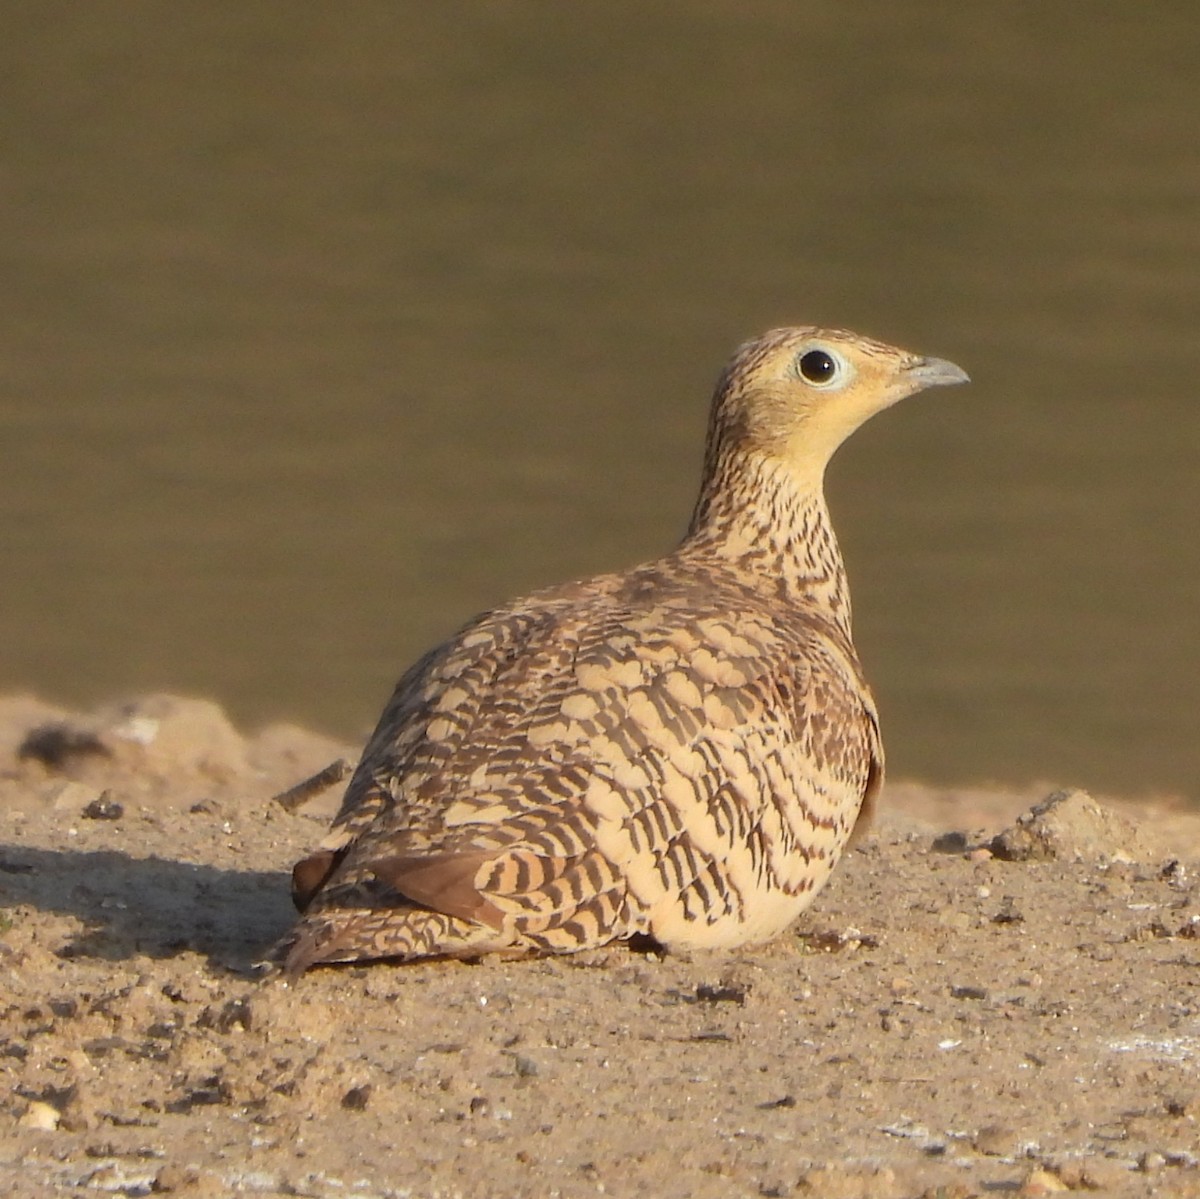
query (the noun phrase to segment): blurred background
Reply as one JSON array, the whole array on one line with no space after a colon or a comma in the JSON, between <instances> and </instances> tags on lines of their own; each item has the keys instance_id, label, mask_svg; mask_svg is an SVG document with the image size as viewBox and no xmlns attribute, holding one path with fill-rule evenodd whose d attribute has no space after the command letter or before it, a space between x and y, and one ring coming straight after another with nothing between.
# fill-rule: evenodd
<instances>
[{"instance_id":1,"label":"blurred background","mask_svg":"<svg viewBox=\"0 0 1200 1199\"><path fill-rule=\"evenodd\" d=\"M356 739L367 731L404 665L479 609L533 586L632 563L669 548L684 529L696 489L709 390L725 359L742 338L778 323L835 323L961 363L974 384L913 399L857 433L832 466L829 495L853 584L858 642L881 704L892 776L943 782L1052 780L1132 795L1163 792L1200 799L1200 268L1200 30L1194 0L1085 9L1072 0L949 6L939 0L696 0L315 5L149 0L88 3L41 0L5 8L0 113L0 687L78 706L152 687L215 697L245 726L283 717Z\"/></svg>"}]
</instances>

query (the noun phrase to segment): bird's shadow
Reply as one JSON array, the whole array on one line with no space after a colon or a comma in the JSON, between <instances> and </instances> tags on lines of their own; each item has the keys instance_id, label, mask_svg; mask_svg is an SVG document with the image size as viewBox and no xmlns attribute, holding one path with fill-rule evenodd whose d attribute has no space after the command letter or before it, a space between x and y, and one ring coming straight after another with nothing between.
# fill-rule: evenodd
<instances>
[{"instance_id":1,"label":"bird's shadow","mask_svg":"<svg viewBox=\"0 0 1200 1199\"><path fill-rule=\"evenodd\" d=\"M205 955L212 966L247 970L287 928L295 915L288 898L288 877L281 871L238 871L155 857L138 858L117 850L80 851L40 849L0 843L0 906L10 910L0 916L10 927L22 919L22 907L75 918L81 927L56 950L62 957L120 961L140 955L166 959L188 951Z\"/></svg>"}]
</instances>

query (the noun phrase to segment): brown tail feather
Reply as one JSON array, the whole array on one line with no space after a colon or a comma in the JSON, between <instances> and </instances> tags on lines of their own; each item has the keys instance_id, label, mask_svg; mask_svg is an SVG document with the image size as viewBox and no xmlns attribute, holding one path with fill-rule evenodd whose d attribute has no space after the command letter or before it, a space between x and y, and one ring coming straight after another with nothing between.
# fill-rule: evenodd
<instances>
[{"instance_id":1,"label":"brown tail feather","mask_svg":"<svg viewBox=\"0 0 1200 1199\"><path fill-rule=\"evenodd\" d=\"M388 959L403 961L434 957L468 957L511 949L511 938L484 925L424 909L413 909L400 920L395 909L333 909L312 914L298 921L291 931L272 948L267 960L278 964L289 981L294 981L315 964Z\"/></svg>"}]
</instances>

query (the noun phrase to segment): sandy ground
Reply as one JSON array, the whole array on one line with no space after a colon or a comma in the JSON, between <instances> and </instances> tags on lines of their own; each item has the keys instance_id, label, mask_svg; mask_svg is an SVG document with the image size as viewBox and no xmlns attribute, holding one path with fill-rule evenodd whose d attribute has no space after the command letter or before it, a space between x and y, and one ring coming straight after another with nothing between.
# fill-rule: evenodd
<instances>
[{"instance_id":1,"label":"sandy ground","mask_svg":"<svg viewBox=\"0 0 1200 1199\"><path fill-rule=\"evenodd\" d=\"M876 833L842 865L811 913L774 946L732 955L661 959L620 950L583 959L319 969L294 986L253 973L256 957L289 924L288 869L319 838L338 798L335 791L290 814L269 797L354 748L287 726L243 738L213 704L155 696L81 717L17 696L0 705L0 1194L407 1196L978 1196L1089 1191L1114 1194L1200 1195L1200 817L1165 806L1097 805L1077 794L1014 826L1040 795L891 786Z\"/></svg>"}]
</instances>

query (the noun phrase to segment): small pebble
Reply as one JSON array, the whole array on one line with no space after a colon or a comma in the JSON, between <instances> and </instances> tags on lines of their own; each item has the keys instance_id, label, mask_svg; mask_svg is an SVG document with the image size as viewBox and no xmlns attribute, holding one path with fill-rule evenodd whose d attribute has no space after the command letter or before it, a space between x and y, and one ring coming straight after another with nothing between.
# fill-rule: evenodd
<instances>
[{"instance_id":1,"label":"small pebble","mask_svg":"<svg viewBox=\"0 0 1200 1199\"><path fill-rule=\"evenodd\" d=\"M1017 909L1015 898L1007 894L1002 900L999 908L992 918L992 922L998 924L1012 924L1024 922L1024 915Z\"/></svg>"},{"instance_id":2,"label":"small pebble","mask_svg":"<svg viewBox=\"0 0 1200 1199\"><path fill-rule=\"evenodd\" d=\"M110 793L106 791L86 805L82 811L82 818L87 819L105 821L117 821L124 815L124 808L121 803L112 799Z\"/></svg>"},{"instance_id":3,"label":"small pebble","mask_svg":"<svg viewBox=\"0 0 1200 1199\"><path fill-rule=\"evenodd\" d=\"M536 1077L540 1072L540 1068L537 1062L533 1059L527 1056L521 1055L516 1055L514 1059L514 1065L516 1074L520 1077Z\"/></svg>"},{"instance_id":4,"label":"small pebble","mask_svg":"<svg viewBox=\"0 0 1200 1199\"><path fill-rule=\"evenodd\" d=\"M931 849L935 852L951 854L961 853L967 849L967 838L965 832L955 830L946 832L935 837L931 844Z\"/></svg>"},{"instance_id":5,"label":"small pebble","mask_svg":"<svg viewBox=\"0 0 1200 1199\"><path fill-rule=\"evenodd\" d=\"M1171 1116L1181 1118L1200 1119L1200 1092L1186 1092L1172 1095L1167 1098L1164 1105L1167 1113Z\"/></svg>"},{"instance_id":6,"label":"small pebble","mask_svg":"<svg viewBox=\"0 0 1200 1199\"><path fill-rule=\"evenodd\" d=\"M954 985L950 987L951 997L962 1000L981 1001L988 999L988 992L986 988L970 985Z\"/></svg>"},{"instance_id":7,"label":"small pebble","mask_svg":"<svg viewBox=\"0 0 1200 1199\"><path fill-rule=\"evenodd\" d=\"M61 1114L58 1109L47 1103L40 1101L31 1101L18 1122L22 1127L47 1131L54 1131L58 1129L61 1119Z\"/></svg>"},{"instance_id":8,"label":"small pebble","mask_svg":"<svg viewBox=\"0 0 1200 1199\"><path fill-rule=\"evenodd\" d=\"M341 1099L341 1107L346 1110L353 1111L364 1111L368 1106L373 1089L372 1085L368 1083L353 1087L344 1093Z\"/></svg>"}]
</instances>

